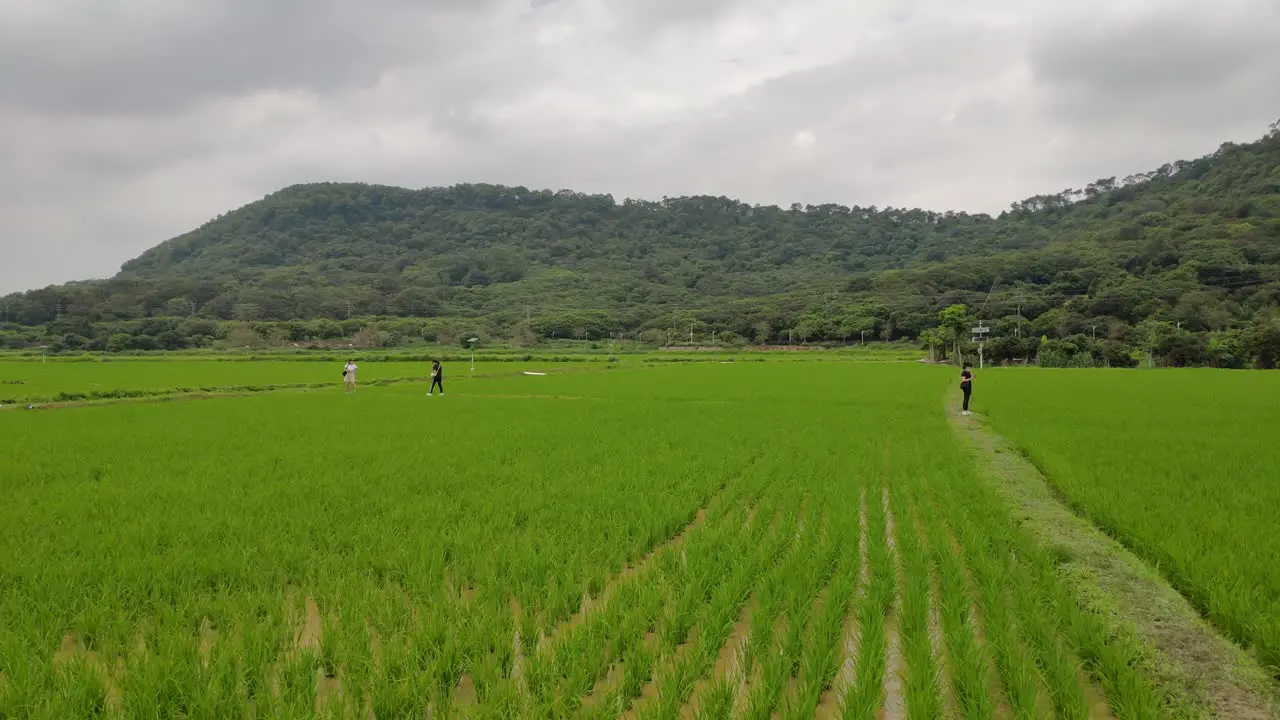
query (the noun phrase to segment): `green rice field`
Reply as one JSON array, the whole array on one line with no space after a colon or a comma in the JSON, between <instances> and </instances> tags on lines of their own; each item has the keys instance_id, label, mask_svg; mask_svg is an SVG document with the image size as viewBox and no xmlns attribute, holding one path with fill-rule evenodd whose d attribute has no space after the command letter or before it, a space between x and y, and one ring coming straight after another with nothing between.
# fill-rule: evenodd
<instances>
[{"instance_id":1,"label":"green rice field","mask_svg":"<svg viewBox=\"0 0 1280 720\"><path fill-rule=\"evenodd\" d=\"M455 717L512 718L1160 718L1185 716L1146 670L1146 650L1064 579L1057 554L1039 545L952 430L955 370L909 363L632 363L537 367L545 376L525 376L518 365L470 375L460 362L449 366L447 397L427 397L421 382L370 385L348 396L336 368L317 363L138 363L86 363L29 378L49 394L89 387L186 387L193 367L225 384L329 382L333 385L221 398L0 411L0 718ZM1276 448L1238 457L1277 417L1260 399L1276 378L1259 374L1103 373L1072 375L1026 370L981 373L976 400L998 430L1025 445L1071 502L1157 563L1182 590L1242 588L1234 615L1206 613L1261 650L1275 608L1274 539L1263 537L1263 505L1276 497ZM1225 401L1220 412L1184 389L1177 397L1199 408L1199 435L1174 426L1179 409L1151 401L1169 391L1161 383L1187 383ZM362 363L361 379L426 376L423 365ZM1230 483L1192 472L1189 457L1228 464ZM1176 516L1187 527L1155 536L1149 529ZM1216 533L1214 549L1190 542L1196 531ZM1228 403L1254 419L1228 421ZM1257 559L1226 552L1253 543ZM1152 465L1161 450L1184 459ZM1123 386L1114 377L1156 384Z\"/></svg>"},{"instance_id":2,"label":"green rice field","mask_svg":"<svg viewBox=\"0 0 1280 720\"><path fill-rule=\"evenodd\" d=\"M1040 371L1002 370L983 375L992 426L1026 450L1062 495L1077 509L1156 566L1217 625L1242 644L1253 647L1267 666L1280 667L1280 373L1204 371L1146 372L1054 370Z\"/></svg>"},{"instance_id":3,"label":"green rice field","mask_svg":"<svg viewBox=\"0 0 1280 720\"><path fill-rule=\"evenodd\" d=\"M0 354L0 406L91 401L185 394L225 394L341 385L341 369L348 355L286 354L149 357L88 356L47 359ZM543 371L555 367L559 373L624 366L732 362L846 362L850 361L909 362L917 360L921 353L893 345L885 347L855 347L837 351L755 353L747 351L701 352L669 351L612 355L580 348L531 352L507 350L478 352L473 371L470 355L455 348L419 348L411 358L407 350L385 353L359 350L351 352L360 366L359 379L364 384L385 384L430 377L430 358L444 358L447 381L465 381L470 378L520 374L524 370Z\"/></svg>"},{"instance_id":4,"label":"green rice field","mask_svg":"<svg viewBox=\"0 0 1280 720\"><path fill-rule=\"evenodd\" d=\"M267 388L283 386L342 385L341 370L346 360L329 362L277 360L246 361L202 359L166 361L158 360L123 359L104 362L76 362L0 361L0 403L13 404L106 397L118 393L125 397L132 392L215 392L240 388ZM431 363L401 361L383 362L359 360L358 379L364 383L429 377ZM476 373L480 375L517 372L537 364L514 362L479 363ZM453 363L445 380L465 378L471 374L469 364Z\"/></svg>"}]
</instances>

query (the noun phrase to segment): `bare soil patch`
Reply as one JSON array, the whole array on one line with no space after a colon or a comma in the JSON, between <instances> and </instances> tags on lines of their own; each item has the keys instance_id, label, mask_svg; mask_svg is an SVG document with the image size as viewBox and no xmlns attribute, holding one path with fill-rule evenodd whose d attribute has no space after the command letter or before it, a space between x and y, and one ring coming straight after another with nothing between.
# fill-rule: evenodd
<instances>
[{"instance_id":1,"label":"bare soil patch","mask_svg":"<svg viewBox=\"0 0 1280 720\"><path fill-rule=\"evenodd\" d=\"M844 695L853 684L855 675L857 658L860 646L860 637L857 619L858 609L867 590L869 569L867 523L867 495L864 487L860 495L859 508L859 573L854 595L844 622L841 648L842 656L840 669L830 685L823 694L815 711L815 718L822 720L839 717Z\"/></svg>"},{"instance_id":2,"label":"bare soil patch","mask_svg":"<svg viewBox=\"0 0 1280 720\"><path fill-rule=\"evenodd\" d=\"M110 663L94 650L89 650L74 634L65 634L59 648L55 651L53 659L56 667L64 667L80 661L84 662L97 677L105 689L105 701L107 708L119 713L123 707L122 698L119 686L119 681L124 671L124 657L117 657L114 663Z\"/></svg>"},{"instance_id":3,"label":"bare soil patch","mask_svg":"<svg viewBox=\"0 0 1280 720\"><path fill-rule=\"evenodd\" d=\"M903 682L907 669L902 652L897 618L901 604L901 599L905 584L902 568L896 545L896 526L889 499L889 491L887 487L883 489L882 501L885 514L885 526L886 542L895 576L895 592L894 609L885 622L885 632L887 652L887 660L884 684L884 702L880 716L884 720L904 720L906 716Z\"/></svg>"},{"instance_id":4,"label":"bare soil patch","mask_svg":"<svg viewBox=\"0 0 1280 720\"><path fill-rule=\"evenodd\" d=\"M752 616L758 603L753 596L742 609L730 635L720 649L711 671L696 682L693 690L681 711L681 717L687 720L692 720L698 716L697 711L704 699L706 693L713 683L722 678L732 681L744 671L738 665L742 648L747 641Z\"/></svg>"}]
</instances>

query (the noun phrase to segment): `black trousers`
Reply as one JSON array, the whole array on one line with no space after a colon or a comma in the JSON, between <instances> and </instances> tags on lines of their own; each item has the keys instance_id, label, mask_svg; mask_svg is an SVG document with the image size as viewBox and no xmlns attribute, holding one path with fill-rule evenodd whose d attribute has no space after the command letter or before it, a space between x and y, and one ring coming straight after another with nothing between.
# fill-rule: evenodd
<instances>
[{"instance_id":1,"label":"black trousers","mask_svg":"<svg viewBox=\"0 0 1280 720\"><path fill-rule=\"evenodd\" d=\"M968 411L970 402L970 398L972 390L970 385L962 385L961 387L963 394L963 410Z\"/></svg>"},{"instance_id":2,"label":"black trousers","mask_svg":"<svg viewBox=\"0 0 1280 720\"><path fill-rule=\"evenodd\" d=\"M438 378L433 378L431 386L429 392L434 392L437 386L438 386L442 395L444 393L442 379Z\"/></svg>"}]
</instances>

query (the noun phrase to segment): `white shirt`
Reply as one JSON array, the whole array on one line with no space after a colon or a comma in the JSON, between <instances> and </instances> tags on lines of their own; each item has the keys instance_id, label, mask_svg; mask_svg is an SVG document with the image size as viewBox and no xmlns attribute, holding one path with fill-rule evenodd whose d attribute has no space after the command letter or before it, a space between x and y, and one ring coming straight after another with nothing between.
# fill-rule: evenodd
<instances>
[{"instance_id":1,"label":"white shirt","mask_svg":"<svg viewBox=\"0 0 1280 720\"><path fill-rule=\"evenodd\" d=\"M347 363L344 368L345 371L349 376L354 377L355 372L359 367L354 363Z\"/></svg>"}]
</instances>

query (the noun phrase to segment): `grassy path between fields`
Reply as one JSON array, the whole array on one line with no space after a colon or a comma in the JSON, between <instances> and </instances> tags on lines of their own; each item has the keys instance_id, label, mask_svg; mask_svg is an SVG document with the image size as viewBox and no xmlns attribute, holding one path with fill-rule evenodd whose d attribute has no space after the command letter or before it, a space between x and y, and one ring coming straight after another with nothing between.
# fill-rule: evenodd
<instances>
[{"instance_id":1,"label":"grassy path between fields","mask_svg":"<svg viewBox=\"0 0 1280 720\"><path fill-rule=\"evenodd\" d=\"M168 389L117 391L118 396L106 396L96 397L91 394L83 399L63 400L38 399L15 404L0 405L0 411L12 411L21 409L44 410L66 409L86 406L134 403L149 403L179 400L194 400L251 396L257 394L290 391L309 391L331 389L342 391L342 386L329 382L319 383L297 383L215 387L202 388L197 390L179 389ZM364 388L413 383L428 383L430 378L422 377L380 379L362 383L360 387Z\"/></svg>"},{"instance_id":2,"label":"grassy path between fields","mask_svg":"<svg viewBox=\"0 0 1280 720\"><path fill-rule=\"evenodd\" d=\"M1056 497L1048 481L1017 447L995 433L975 416L964 417L950 404L947 411L958 438L972 450L981 469L1007 501L1015 517L1043 546L1061 558L1060 567L1089 609L1106 617L1116 632L1135 638L1146 653L1144 670L1163 691L1183 718L1280 719L1280 687L1266 674L1255 658L1214 629L1158 572L1084 518L1077 516Z\"/></svg>"}]
</instances>

